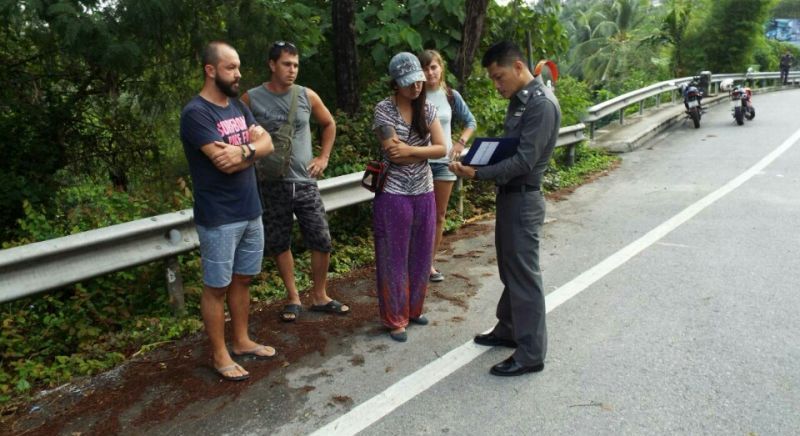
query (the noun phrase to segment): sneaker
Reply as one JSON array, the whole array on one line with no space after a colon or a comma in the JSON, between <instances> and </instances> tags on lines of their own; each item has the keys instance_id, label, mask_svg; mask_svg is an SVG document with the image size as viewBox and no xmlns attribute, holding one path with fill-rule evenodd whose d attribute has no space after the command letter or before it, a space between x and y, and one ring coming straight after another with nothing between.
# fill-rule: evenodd
<instances>
[{"instance_id":1,"label":"sneaker","mask_svg":"<svg viewBox=\"0 0 800 436\"><path fill-rule=\"evenodd\" d=\"M444 276L441 272L437 271L435 272L430 274L429 279L432 282L441 282L444 280Z\"/></svg>"}]
</instances>

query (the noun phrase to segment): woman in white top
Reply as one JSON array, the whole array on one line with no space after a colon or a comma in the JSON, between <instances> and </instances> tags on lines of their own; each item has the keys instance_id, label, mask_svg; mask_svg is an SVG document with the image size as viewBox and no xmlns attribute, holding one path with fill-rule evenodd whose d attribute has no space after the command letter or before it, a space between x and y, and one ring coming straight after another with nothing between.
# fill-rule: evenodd
<instances>
[{"instance_id":1,"label":"woman in white top","mask_svg":"<svg viewBox=\"0 0 800 436\"><path fill-rule=\"evenodd\" d=\"M433 256L438 251L442 238L447 209L454 182L458 177L447 169L450 160L459 158L467 142L476 128L476 121L462 97L457 91L448 86L445 79L446 73L445 64L441 55L436 50L425 50L418 56L426 79L425 85L427 101L437 107L437 115L444 133L446 149L446 157L428 160L433 173L436 208L436 229ZM451 126L454 119L459 121L464 128L454 143L452 137ZM444 280L443 274L435 269L432 262L429 280L433 282L440 282Z\"/></svg>"}]
</instances>

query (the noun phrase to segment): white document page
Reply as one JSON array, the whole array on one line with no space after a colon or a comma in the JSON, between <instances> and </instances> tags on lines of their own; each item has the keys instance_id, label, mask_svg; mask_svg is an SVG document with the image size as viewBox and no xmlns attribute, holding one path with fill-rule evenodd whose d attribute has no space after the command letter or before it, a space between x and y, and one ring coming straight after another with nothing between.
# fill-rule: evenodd
<instances>
[{"instance_id":1,"label":"white document page","mask_svg":"<svg viewBox=\"0 0 800 436\"><path fill-rule=\"evenodd\" d=\"M473 157L473 158L469 164L472 165L487 165L489 161L494 153L499 143L500 142L494 141L490 142L486 141L488 142L483 142Z\"/></svg>"}]
</instances>

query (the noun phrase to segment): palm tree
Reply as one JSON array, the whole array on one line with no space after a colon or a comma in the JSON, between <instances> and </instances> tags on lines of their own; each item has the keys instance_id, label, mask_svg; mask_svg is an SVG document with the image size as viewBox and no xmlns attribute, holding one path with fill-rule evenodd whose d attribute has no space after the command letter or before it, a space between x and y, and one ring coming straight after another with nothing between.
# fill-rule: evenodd
<instances>
[{"instance_id":1,"label":"palm tree","mask_svg":"<svg viewBox=\"0 0 800 436\"><path fill-rule=\"evenodd\" d=\"M684 75L684 38L688 25L693 3L691 0L671 0L668 8L668 12L663 21L660 32L655 38L659 42L668 44L671 48L672 52L670 69L674 77L680 77Z\"/></svg>"},{"instance_id":2,"label":"palm tree","mask_svg":"<svg viewBox=\"0 0 800 436\"><path fill-rule=\"evenodd\" d=\"M611 0L596 4L584 13L578 13L573 26L573 45L570 51L571 66L570 71L590 83L605 82L622 74L632 65L640 63L648 55L639 50L646 37L642 27L649 15L649 0Z\"/></svg>"}]
</instances>

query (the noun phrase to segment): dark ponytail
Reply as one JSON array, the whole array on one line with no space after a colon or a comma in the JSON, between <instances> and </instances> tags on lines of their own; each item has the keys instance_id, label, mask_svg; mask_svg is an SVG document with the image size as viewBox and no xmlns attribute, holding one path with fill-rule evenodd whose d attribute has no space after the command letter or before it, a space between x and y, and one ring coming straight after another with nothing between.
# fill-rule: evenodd
<instances>
[{"instance_id":1,"label":"dark ponytail","mask_svg":"<svg viewBox=\"0 0 800 436\"><path fill-rule=\"evenodd\" d=\"M424 138L431 132L427 122L426 111L426 91L425 86L422 86L422 90L420 94L416 99L412 101L412 120L411 124L413 129L417 132L420 137Z\"/></svg>"}]
</instances>

